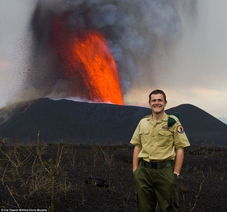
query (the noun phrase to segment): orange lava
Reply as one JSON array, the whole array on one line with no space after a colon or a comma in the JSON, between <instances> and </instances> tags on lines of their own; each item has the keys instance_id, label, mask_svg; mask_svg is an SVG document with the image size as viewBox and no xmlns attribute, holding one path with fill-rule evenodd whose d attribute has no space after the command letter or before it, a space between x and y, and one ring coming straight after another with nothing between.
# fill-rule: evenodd
<instances>
[{"instance_id":1,"label":"orange lava","mask_svg":"<svg viewBox=\"0 0 227 212\"><path fill-rule=\"evenodd\" d=\"M80 71L80 75L85 79L84 81L89 89L89 97L96 101L107 102L111 102L117 104L123 104L123 100L121 88L119 81L117 66L114 59L109 50L105 40L103 36L97 32L93 32L89 31L81 34L74 40L72 48L72 59L74 60L73 64L74 68Z\"/></svg>"},{"instance_id":2,"label":"orange lava","mask_svg":"<svg viewBox=\"0 0 227 212\"><path fill-rule=\"evenodd\" d=\"M64 67L62 71L67 79L71 82L74 95L94 101L99 102L110 102L116 104L123 104L123 97L116 63L107 45L105 38L99 32L83 29L75 31L64 24L65 17L67 17L67 13L55 19L53 26L53 43L56 53Z\"/></svg>"}]
</instances>

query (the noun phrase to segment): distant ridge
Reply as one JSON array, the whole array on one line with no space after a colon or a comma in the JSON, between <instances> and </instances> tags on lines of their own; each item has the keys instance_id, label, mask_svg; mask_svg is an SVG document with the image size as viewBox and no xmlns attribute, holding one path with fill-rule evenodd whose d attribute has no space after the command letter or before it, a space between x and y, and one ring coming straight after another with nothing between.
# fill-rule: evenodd
<instances>
[{"instance_id":1,"label":"distant ridge","mask_svg":"<svg viewBox=\"0 0 227 212\"><path fill-rule=\"evenodd\" d=\"M219 117L219 121L220 120L225 124L227 124L227 118L225 117Z\"/></svg>"},{"instance_id":2,"label":"distant ridge","mask_svg":"<svg viewBox=\"0 0 227 212\"><path fill-rule=\"evenodd\" d=\"M168 110L168 113L173 113L177 112L181 114L180 119L183 125L187 132L187 134L193 144L214 144L218 145L227 146L227 125L222 122L218 119L201 109L193 105L189 104L182 104L182 105L172 108Z\"/></svg>"},{"instance_id":3,"label":"distant ridge","mask_svg":"<svg viewBox=\"0 0 227 212\"><path fill-rule=\"evenodd\" d=\"M8 120L3 122L0 126L0 136L3 138L9 138L10 142L15 141L26 143L36 142L38 132L40 132L41 139L48 143L52 143L61 142L65 143L114 144L128 144L134 130L139 120L146 115L151 113L149 108L130 106L123 106L100 103L75 102L70 100L53 100L46 98L42 98L31 103L16 110L17 112L12 115ZM180 119L192 144L211 144L227 146L227 126L217 119L199 108L189 104L185 104L170 109L165 112L171 114L176 112L180 113Z\"/></svg>"}]
</instances>

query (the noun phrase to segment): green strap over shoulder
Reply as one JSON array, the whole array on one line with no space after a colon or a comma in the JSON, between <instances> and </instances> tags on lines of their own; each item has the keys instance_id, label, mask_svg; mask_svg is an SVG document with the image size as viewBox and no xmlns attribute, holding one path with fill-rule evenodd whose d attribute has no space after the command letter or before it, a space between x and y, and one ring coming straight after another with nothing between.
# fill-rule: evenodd
<instances>
[{"instance_id":1,"label":"green strap over shoulder","mask_svg":"<svg viewBox=\"0 0 227 212\"><path fill-rule=\"evenodd\" d=\"M169 116L171 115L169 115L168 120L168 127L172 127L176 122L177 121L173 118ZM180 115L178 114L180 113L173 113L175 114L170 114L176 116L179 120Z\"/></svg>"}]
</instances>

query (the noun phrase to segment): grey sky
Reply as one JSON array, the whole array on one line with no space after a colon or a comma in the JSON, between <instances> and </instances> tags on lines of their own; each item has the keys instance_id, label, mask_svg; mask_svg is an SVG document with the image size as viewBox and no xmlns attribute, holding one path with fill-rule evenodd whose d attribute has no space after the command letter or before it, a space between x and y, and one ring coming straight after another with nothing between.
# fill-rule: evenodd
<instances>
[{"instance_id":1,"label":"grey sky","mask_svg":"<svg viewBox=\"0 0 227 212\"><path fill-rule=\"evenodd\" d=\"M199 0L196 22L189 21L188 17L182 16L184 31L182 38L172 50L171 54L166 55L166 54L156 58L155 62L153 75L155 78L155 85L150 85L134 87L132 89L126 96L126 98L131 105L136 95L136 104L141 105L146 105L147 96L149 92L157 87L164 89L169 97L168 108L183 103L189 103L198 106L217 117L227 117L227 85L226 81L227 77L227 18L226 11L227 1L223 0L219 0L215 1L211 0Z\"/></svg>"},{"instance_id":2,"label":"grey sky","mask_svg":"<svg viewBox=\"0 0 227 212\"><path fill-rule=\"evenodd\" d=\"M28 34L28 24L30 15L33 9L34 3L37 1L25 0L20 1L8 0L1 0L0 3L0 67L0 98L1 96L0 106L4 106L9 103L16 99L19 92L22 87L24 77L26 70L27 66L26 60L29 52L29 48L30 42Z\"/></svg>"}]
</instances>

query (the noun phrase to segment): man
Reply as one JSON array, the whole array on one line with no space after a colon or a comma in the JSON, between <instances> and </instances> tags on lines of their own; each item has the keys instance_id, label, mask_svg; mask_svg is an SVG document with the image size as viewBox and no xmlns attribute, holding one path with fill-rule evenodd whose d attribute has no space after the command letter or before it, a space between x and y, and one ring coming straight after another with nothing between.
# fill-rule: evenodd
<instances>
[{"instance_id":1,"label":"man","mask_svg":"<svg viewBox=\"0 0 227 212\"><path fill-rule=\"evenodd\" d=\"M178 201L176 187L176 180L179 176L183 162L184 154L184 147L191 146L177 117L172 115L167 115L164 111L167 102L165 93L161 90L153 90L149 96L149 103L152 111L151 115L144 118L140 121L134 133L130 142L131 144L135 145L133 155L133 172L136 188L137 200L139 211L144 212L155 212L157 202L162 212L176 212L178 208Z\"/></svg>"}]
</instances>

